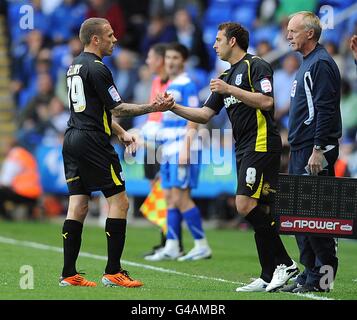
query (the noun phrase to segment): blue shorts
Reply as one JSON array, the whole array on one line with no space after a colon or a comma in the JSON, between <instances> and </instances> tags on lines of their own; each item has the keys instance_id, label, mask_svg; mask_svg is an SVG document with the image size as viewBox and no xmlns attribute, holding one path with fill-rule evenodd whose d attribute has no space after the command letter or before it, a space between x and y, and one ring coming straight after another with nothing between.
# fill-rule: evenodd
<instances>
[{"instance_id":1,"label":"blue shorts","mask_svg":"<svg viewBox=\"0 0 357 320\"><path fill-rule=\"evenodd\" d=\"M196 164L178 165L176 160L175 163L170 163L170 160L160 165L160 172L162 187L165 189L177 188L184 189L188 188L193 189L197 187L198 183L199 174L200 168L200 164Z\"/></svg>"}]
</instances>

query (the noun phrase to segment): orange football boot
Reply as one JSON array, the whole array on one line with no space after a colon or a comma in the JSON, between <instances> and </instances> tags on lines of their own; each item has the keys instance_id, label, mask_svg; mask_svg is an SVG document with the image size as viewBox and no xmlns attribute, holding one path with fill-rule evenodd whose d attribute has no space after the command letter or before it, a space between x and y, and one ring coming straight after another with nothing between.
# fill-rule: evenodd
<instances>
[{"instance_id":1,"label":"orange football boot","mask_svg":"<svg viewBox=\"0 0 357 320\"><path fill-rule=\"evenodd\" d=\"M118 286L127 287L139 287L143 285L142 281L132 279L129 275L129 273L125 270L121 270L121 271L115 274L104 274L102 278L102 283L106 286L114 287Z\"/></svg>"},{"instance_id":2,"label":"orange football boot","mask_svg":"<svg viewBox=\"0 0 357 320\"><path fill-rule=\"evenodd\" d=\"M61 277L59 282L59 286L77 286L90 287L94 287L98 285L94 282L90 281L86 279L82 276L80 274L76 274L76 275L68 277Z\"/></svg>"}]
</instances>

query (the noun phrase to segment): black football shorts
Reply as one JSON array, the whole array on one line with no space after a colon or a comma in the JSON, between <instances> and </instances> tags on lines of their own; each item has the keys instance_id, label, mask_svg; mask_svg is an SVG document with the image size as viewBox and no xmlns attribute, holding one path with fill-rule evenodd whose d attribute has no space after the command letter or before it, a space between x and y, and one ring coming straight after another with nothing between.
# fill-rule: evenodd
<instances>
[{"instance_id":1,"label":"black football shorts","mask_svg":"<svg viewBox=\"0 0 357 320\"><path fill-rule=\"evenodd\" d=\"M65 175L70 195L90 194L93 191L102 191L105 197L109 197L125 190L125 185L121 165L117 154L110 142L110 138L103 132L98 131L80 130L74 128L70 128L65 132L62 154L63 154Z\"/></svg>"},{"instance_id":2,"label":"black football shorts","mask_svg":"<svg viewBox=\"0 0 357 320\"><path fill-rule=\"evenodd\" d=\"M271 201L271 197L276 191L277 180L280 167L280 158L281 154L279 152L275 153L248 151L241 155L237 156L236 160L237 162L237 177L238 181L236 194L248 196L259 200L259 202L269 204Z\"/></svg>"}]
</instances>

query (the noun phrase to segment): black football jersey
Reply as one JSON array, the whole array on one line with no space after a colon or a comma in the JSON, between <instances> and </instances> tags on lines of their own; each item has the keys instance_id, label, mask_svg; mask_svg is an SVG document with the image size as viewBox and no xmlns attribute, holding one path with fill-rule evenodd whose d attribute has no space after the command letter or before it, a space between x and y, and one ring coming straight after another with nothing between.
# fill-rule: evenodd
<instances>
[{"instance_id":1,"label":"black football jersey","mask_svg":"<svg viewBox=\"0 0 357 320\"><path fill-rule=\"evenodd\" d=\"M235 97L227 94L212 93L205 102L204 105L212 109L218 114L223 107L225 107L232 125L233 132L233 136L236 142L236 153L239 154L249 151L266 152L281 152L281 139L274 120L274 108L268 111L253 108L245 104ZM266 62L260 58L247 53L240 61L230 67L231 68L220 75L220 78L229 84L251 92L258 92L273 97L273 72L271 66Z\"/></svg>"},{"instance_id":2,"label":"black football jersey","mask_svg":"<svg viewBox=\"0 0 357 320\"><path fill-rule=\"evenodd\" d=\"M74 59L67 72L67 82L69 103L71 114L67 126L83 130L93 130L105 132L109 137L111 134L111 126L112 116L110 110L121 103L121 98L114 83L111 72L98 56L92 53L87 52L83 52Z\"/></svg>"}]
</instances>

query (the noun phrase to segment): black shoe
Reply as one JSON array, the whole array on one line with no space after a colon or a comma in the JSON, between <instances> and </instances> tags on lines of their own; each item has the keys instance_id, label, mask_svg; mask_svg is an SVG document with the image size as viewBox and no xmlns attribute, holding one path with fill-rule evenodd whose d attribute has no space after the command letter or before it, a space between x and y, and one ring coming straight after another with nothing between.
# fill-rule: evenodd
<instances>
[{"instance_id":1,"label":"black shoe","mask_svg":"<svg viewBox=\"0 0 357 320\"><path fill-rule=\"evenodd\" d=\"M165 247L160 244L155 246L154 246L151 251L146 253L143 255L144 257L149 256L154 254L159 250Z\"/></svg>"},{"instance_id":2,"label":"black shoe","mask_svg":"<svg viewBox=\"0 0 357 320\"><path fill-rule=\"evenodd\" d=\"M296 288L291 292L296 293L301 293L318 292L326 292L324 293L330 292L330 289L322 289L322 288L311 285L306 285L306 284Z\"/></svg>"},{"instance_id":3,"label":"black shoe","mask_svg":"<svg viewBox=\"0 0 357 320\"><path fill-rule=\"evenodd\" d=\"M291 283L293 284L286 285L278 291L285 292L293 292L293 290L298 288L302 287L302 285L296 282Z\"/></svg>"}]
</instances>

